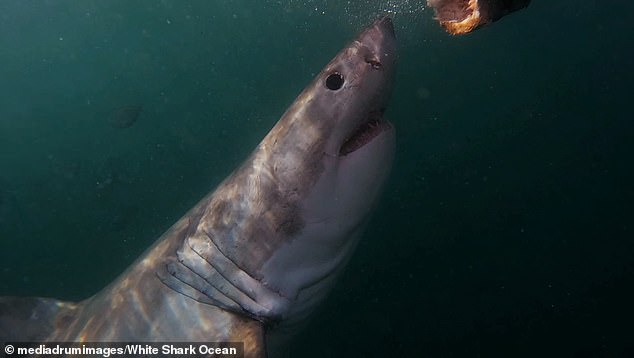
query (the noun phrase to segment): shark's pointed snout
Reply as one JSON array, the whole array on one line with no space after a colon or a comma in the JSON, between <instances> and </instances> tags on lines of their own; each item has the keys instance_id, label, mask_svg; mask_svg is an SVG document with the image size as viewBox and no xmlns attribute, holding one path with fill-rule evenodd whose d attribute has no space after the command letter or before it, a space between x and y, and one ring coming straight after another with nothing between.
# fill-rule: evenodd
<instances>
[{"instance_id":1,"label":"shark's pointed snout","mask_svg":"<svg viewBox=\"0 0 634 358\"><path fill-rule=\"evenodd\" d=\"M395 45L396 37L392 19L387 15L383 16L376 20L359 35L358 41L366 45L379 49L383 49L390 52L395 52Z\"/></svg>"},{"instance_id":2,"label":"shark's pointed snout","mask_svg":"<svg viewBox=\"0 0 634 358\"><path fill-rule=\"evenodd\" d=\"M384 62L387 60L391 62L394 60L395 46L395 41L396 41L393 23L390 17L386 15L378 19L364 32L360 36L359 42L371 51L366 57L366 62L370 64L374 69L379 70L383 69Z\"/></svg>"},{"instance_id":3,"label":"shark's pointed snout","mask_svg":"<svg viewBox=\"0 0 634 358\"><path fill-rule=\"evenodd\" d=\"M393 37L395 37L395 33L392 18L387 15L385 15L374 22L373 26L379 28L381 32L389 35Z\"/></svg>"}]
</instances>

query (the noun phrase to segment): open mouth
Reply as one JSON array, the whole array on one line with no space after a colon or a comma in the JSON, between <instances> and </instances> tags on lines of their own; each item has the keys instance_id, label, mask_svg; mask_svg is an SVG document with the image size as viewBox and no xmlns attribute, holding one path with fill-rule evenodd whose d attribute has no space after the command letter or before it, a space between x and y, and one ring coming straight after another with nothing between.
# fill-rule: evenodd
<instances>
[{"instance_id":1,"label":"open mouth","mask_svg":"<svg viewBox=\"0 0 634 358\"><path fill-rule=\"evenodd\" d=\"M373 111L368 114L367 120L362 123L341 146L339 153L340 156L344 156L355 151L371 141L382 132L391 128L391 124L383 119L382 112L384 111Z\"/></svg>"}]
</instances>

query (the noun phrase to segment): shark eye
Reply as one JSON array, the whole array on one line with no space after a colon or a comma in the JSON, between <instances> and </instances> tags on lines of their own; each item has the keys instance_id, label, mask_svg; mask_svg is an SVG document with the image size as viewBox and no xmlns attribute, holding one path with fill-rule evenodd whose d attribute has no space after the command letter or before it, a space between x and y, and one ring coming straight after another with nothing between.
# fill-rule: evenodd
<instances>
[{"instance_id":1,"label":"shark eye","mask_svg":"<svg viewBox=\"0 0 634 358\"><path fill-rule=\"evenodd\" d=\"M329 89L334 91L338 90L342 87L344 83L344 79L343 75L337 72L335 72L327 76L325 83L325 86Z\"/></svg>"}]
</instances>

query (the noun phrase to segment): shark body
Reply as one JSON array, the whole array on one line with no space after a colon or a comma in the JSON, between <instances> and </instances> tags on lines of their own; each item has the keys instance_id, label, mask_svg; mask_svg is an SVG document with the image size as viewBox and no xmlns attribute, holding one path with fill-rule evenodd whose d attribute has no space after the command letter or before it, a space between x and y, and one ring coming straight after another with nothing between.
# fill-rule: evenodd
<instances>
[{"instance_id":1,"label":"shark body","mask_svg":"<svg viewBox=\"0 0 634 358\"><path fill-rule=\"evenodd\" d=\"M245 357L266 357L267 345L275 345L276 338L295 330L324 298L352 252L390 170L394 149L393 126L382 118L391 89L395 57L395 41L391 19L383 17L364 30L330 62L304 90L243 164L169 229L134 263L113 282L95 295L76 304L48 298L0 297L0 341L72 341L76 342L153 341L205 342L216 341L244 342Z\"/></svg>"}]
</instances>

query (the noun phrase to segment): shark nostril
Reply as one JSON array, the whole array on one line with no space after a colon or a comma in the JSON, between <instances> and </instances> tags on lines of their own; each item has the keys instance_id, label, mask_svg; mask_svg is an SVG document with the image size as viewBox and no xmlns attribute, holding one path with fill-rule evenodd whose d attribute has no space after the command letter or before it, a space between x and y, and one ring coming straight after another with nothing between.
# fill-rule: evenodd
<instances>
[{"instance_id":1,"label":"shark nostril","mask_svg":"<svg viewBox=\"0 0 634 358\"><path fill-rule=\"evenodd\" d=\"M343 86L344 82L344 76L337 72L334 72L327 77L325 82L325 86L329 89L334 91L338 90Z\"/></svg>"},{"instance_id":2,"label":"shark nostril","mask_svg":"<svg viewBox=\"0 0 634 358\"><path fill-rule=\"evenodd\" d=\"M378 70L382 68L382 64L378 61L374 59L367 58L365 61L372 66L373 69Z\"/></svg>"}]
</instances>

